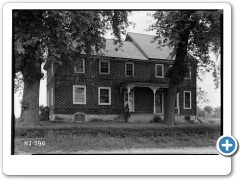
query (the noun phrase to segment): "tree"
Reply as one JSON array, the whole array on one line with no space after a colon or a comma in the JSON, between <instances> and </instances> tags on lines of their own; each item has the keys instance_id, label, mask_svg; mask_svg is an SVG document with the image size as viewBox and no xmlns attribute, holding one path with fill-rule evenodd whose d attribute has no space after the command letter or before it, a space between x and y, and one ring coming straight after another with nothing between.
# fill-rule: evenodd
<instances>
[{"instance_id":1,"label":"tree","mask_svg":"<svg viewBox=\"0 0 240 180\"><path fill-rule=\"evenodd\" d=\"M16 91L19 87L23 87L23 95L21 105L21 118L20 125L26 126L33 125L38 125L39 105L39 91L40 81L44 76L41 67L44 62L48 61L57 62L65 60L70 61L72 53L77 51L80 52L84 51L87 55L91 55L94 50L97 53L101 49L105 47L105 41L104 36L108 30L112 30L115 37L115 43L121 43L121 34L125 34L125 28L131 24L127 18L130 11L102 11L98 10L94 11L66 11L32 10L13 10L14 44L14 55L13 59L15 62L15 87ZM73 45L75 41L75 46Z\"/></svg>"},{"instance_id":2,"label":"tree","mask_svg":"<svg viewBox=\"0 0 240 180\"><path fill-rule=\"evenodd\" d=\"M198 106L197 107L197 116L199 117L203 117L204 115L204 113L202 109Z\"/></svg>"},{"instance_id":3,"label":"tree","mask_svg":"<svg viewBox=\"0 0 240 180\"><path fill-rule=\"evenodd\" d=\"M211 114L213 110L214 109L210 106L206 106L205 105L204 110L207 114Z\"/></svg>"},{"instance_id":4,"label":"tree","mask_svg":"<svg viewBox=\"0 0 240 180\"><path fill-rule=\"evenodd\" d=\"M209 103L209 99L207 99L207 92L201 89L201 87L197 87L197 101L196 101L198 106L199 106L203 103Z\"/></svg>"},{"instance_id":5,"label":"tree","mask_svg":"<svg viewBox=\"0 0 240 180\"><path fill-rule=\"evenodd\" d=\"M216 119L217 118L221 118L221 106L214 108L213 112Z\"/></svg>"},{"instance_id":6,"label":"tree","mask_svg":"<svg viewBox=\"0 0 240 180\"><path fill-rule=\"evenodd\" d=\"M221 22L220 17L221 11L206 11L189 10L185 11L158 11L153 14L153 18L157 21L149 27L149 30L156 30L156 40L158 39L160 47L165 46L170 46L173 50L171 54L171 58L175 56L175 60L173 66L169 69L167 73L167 77L169 77L169 88L168 90L166 106L164 114L164 123L170 125L174 123L174 104L178 87L183 80L187 73L188 69L188 65L189 61L197 61L198 69L205 71L209 71L211 66L213 69L215 66L214 62L210 60L209 52L214 52L217 56L220 52L221 32ZM216 76L216 83L218 82L217 80L218 76Z\"/></svg>"},{"instance_id":7,"label":"tree","mask_svg":"<svg viewBox=\"0 0 240 180\"><path fill-rule=\"evenodd\" d=\"M211 114L213 110L214 109L210 106L205 106L203 109L204 114L203 118L205 119L205 114Z\"/></svg>"},{"instance_id":8,"label":"tree","mask_svg":"<svg viewBox=\"0 0 240 180\"><path fill-rule=\"evenodd\" d=\"M207 99L207 92L201 89L201 87L197 87L197 102L196 100L197 104L197 116L205 118L205 113L203 108L201 108L203 102L204 103L209 103L209 99Z\"/></svg>"}]
</instances>

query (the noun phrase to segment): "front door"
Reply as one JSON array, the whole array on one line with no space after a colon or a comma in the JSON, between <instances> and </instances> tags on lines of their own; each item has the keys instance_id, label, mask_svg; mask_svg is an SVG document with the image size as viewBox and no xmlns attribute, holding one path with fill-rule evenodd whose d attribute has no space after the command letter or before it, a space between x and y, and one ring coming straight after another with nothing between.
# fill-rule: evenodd
<instances>
[{"instance_id":1,"label":"front door","mask_svg":"<svg viewBox=\"0 0 240 180\"><path fill-rule=\"evenodd\" d=\"M134 88L132 88L129 94L129 106L130 112L134 112ZM124 92L124 106L125 108L128 103L128 96L127 89L125 89Z\"/></svg>"},{"instance_id":2,"label":"front door","mask_svg":"<svg viewBox=\"0 0 240 180\"><path fill-rule=\"evenodd\" d=\"M161 114L163 113L163 92L161 91L157 91L155 95L155 112Z\"/></svg>"}]
</instances>

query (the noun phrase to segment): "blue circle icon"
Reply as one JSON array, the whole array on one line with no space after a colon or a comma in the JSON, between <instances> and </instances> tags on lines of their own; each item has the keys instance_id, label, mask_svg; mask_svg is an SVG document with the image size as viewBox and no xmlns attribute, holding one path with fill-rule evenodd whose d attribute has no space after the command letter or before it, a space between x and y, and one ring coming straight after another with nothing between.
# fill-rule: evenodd
<instances>
[{"instance_id":1,"label":"blue circle icon","mask_svg":"<svg viewBox=\"0 0 240 180\"><path fill-rule=\"evenodd\" d=\"M238 143L236 139L232 136L222 136L218 139L217 144L217 148L220 153L225 156L229 156L234 154L236 151L238 147Z\"/></svg>"}]
</instances>

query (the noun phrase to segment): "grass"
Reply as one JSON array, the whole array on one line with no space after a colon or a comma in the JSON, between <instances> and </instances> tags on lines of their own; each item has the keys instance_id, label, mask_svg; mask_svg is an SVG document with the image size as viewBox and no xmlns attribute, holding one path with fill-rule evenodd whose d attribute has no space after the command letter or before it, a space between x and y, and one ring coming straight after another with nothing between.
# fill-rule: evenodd
<instances>
[{"instance_id":1,"label":"grass","mask_svg":"<svg viewBox=\"0 0 240 180\"><path fill-rule=\"evenodd\" d=\"M68 136L56 135L52 134L44 138L30 138L24 139L26 138L15 139L15 148L16 146L15 152L38 153L49 153L59 151L63 153L69 153L79 151L99 150L103 151L114 150L121 150L133 148L135 149L142 148L153 148L186 147L196 147L211 146L215 146L216 140L208 138L198 136L192 137L188 136L164 137L150 137L146 138L138 137L127 137L123 138L119 137L112 137L99 135L95 136L84 135L78 136ZM39 146L33 145L34 141L45 142L45 146ZM32 145L31 146L24 145L24 141L32 141Z\"/></svg>"},{"instance_id":2,"label":"grass","mask_svg":"<svg viewBox=\"0 0 240 180\"><path fill-rule=\"evenodd\" d=\"M218 118L211 118L211 117L203 119L204 118L200 117L199 118L203 124L220 124L221 122L222 121Z\"/></svg>"},{"instance_id":3,"label":"grass","mask_svg":"<svg viewBox=\"0 0 240 180\"><path fill-rule=\"evenodd\" d=\"M123 136L125 137L117 136L113 137L107 134L99 134L95 135L89 134L83 134L79 135L73 134L61 134L62 131L51 131L51 130L42 137L30 138L24 138L20 137L15 139L15 152L19 154L28 153L49 153L54 152L69 153L79 151L87 151L96 150L102 151L117 150L153 148L193 147L215 146L219 134L215 134L213 137L194 134L190 136L183 134L181 136L176 134L171 136L151 136L147 137L131 136ZM108 129L115 128L115 130L123 128L123 130L127 128L137 129L146 128L156 128L160 130L165 126L161 124L149 123L132 123L110 122L96 122L74 123L65 123L42 122L42 128L47 129L54 126L55 127L85 127L94 128L105 127ZM196 125L194 124L180 124L175 127L184 127L191 126L189 127L200 126L215 126L219 127L219 124ZM25 141L29 141L34 142L34 141L41 142L45 141L45 146L40 146L31 144L31 146L24 144Z\"/></svg>"}]
</instances>

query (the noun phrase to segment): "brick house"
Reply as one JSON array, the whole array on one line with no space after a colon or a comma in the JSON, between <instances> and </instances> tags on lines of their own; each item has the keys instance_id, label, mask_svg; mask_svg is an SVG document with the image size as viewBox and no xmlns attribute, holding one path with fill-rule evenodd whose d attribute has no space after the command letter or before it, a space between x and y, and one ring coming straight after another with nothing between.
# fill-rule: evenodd
<instances>
[{"instance_id":1,"label":"brick house","mask_svg":"<svg viewBox=\"0 0 240 180\"><path fill-rule=\"evenodd\" d=\"M47 72L47 104L50 108L50 120L57 119L56 116L67 119L72 119L75 112L82 112L86 114L86 120L93 118L98 118L107 120L109 119L113 120L122 113L125 106L129 104L131 115L130 121L150 121L155 115L164 116L164 109L166 102L166 97L168 90L168 78L166 78L166 73L175 60L168 58L171 51L168 47L158 48L157 42L153 40L154 36L134 33L128 33L122 47L117 51L115 50L117 46L113 44L113 40L106 40L106 49L101 51L102 56L97 56L93 55L89 60L84 55L79 53L74 57L78 60L74 64L68 61L63 64L47 62L44 68ZM188 76L181 85L178 92L175 104L175 114L184 118L195 118L196 112L196 63L189 64L189 72Z\"/></svg>"}]
</instances>

